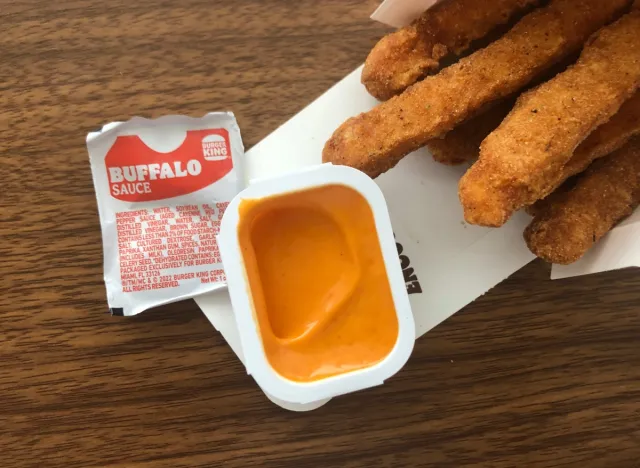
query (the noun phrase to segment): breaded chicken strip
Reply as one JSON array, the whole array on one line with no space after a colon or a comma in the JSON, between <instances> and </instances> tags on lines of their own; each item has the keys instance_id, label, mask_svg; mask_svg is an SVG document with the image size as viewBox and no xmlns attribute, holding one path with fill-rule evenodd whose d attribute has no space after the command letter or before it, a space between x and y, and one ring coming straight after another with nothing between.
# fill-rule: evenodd
<instances>
[{"instance_id":1,"label":"breaded chicken strip","mask_svg":"<svg viewBox=\"0 0 640 468\"><path fill-rule=\"evenodd\" d=\"M578 50L589 36L603 25L622 14L631 4L631 0L552 0L548 6L534 11L527 15L499 40L412 86L403 93L354 118L349 119L336 130L324 147L323 161L354 167L374 177L393 167L407 154L419 148L432 139L441 137L461 122L478 114L491 102L514 94L565 57Z\"/></svg>"},{"instance_id":2,"label":"breaded chicken strip","mask_svg":"<svg viewBox=\"0 0 640 468\"><path fill-rule=\"evenodd\" d=\"M516 97L510 97L490 106L489 110L475 117L460 124L441 138L430 140L426 145L436 161L446 165L457 165L467 162L474 162L479 156L481 143L487 136L497 128L512 109L516 101ZM559 73L563 72L578 59L578 54L573 54L555 65L549 70L528 85L526 89L530 89L552 78Z\"/></svg>"},{"instance_id":3,"label":"breaded chicken strip","mask_svg":"<svg viewBox=\"0 0 640 468\"><path fill-rule=\"evenodd\" d=\"M362 74L362 82L372 95L381 100L386 100L402 91L428 74L439 68L441 59L450 54L459 55L468 49L472 41L483 38L497 26L506 23L514 16L532 6L540 4L542 0L494 0L490 2L479 0L445 0L426 11L410 25L400 29L382 38L371 51L365 62Z\"/></svg>"},{"instance_id":4,"label":"breaded chicken strip","mask_svg":"<svg viewBox=\"0 0 640 468\"><path fill-rule=\"evenodd\" d=\"M544 212L540 213L525 230L524 237L529 248L535 255L551 263L569 264L579 259L601 238L621 220L631 214L640 202L640 138L635 138L609 157L594 162L585 173L579 177L574 187L569 190L552 194Z\"/></svg>"},{"instance_id":5,"label":"breaded chicken strip","mask_svg":"<svg viewBox=\"0 0 640 468\"><path fill-rule=\"evenodd\" d=\"M498 128L483 141L479 159L461 179L459 191L466 221L472 224L497 227L503 225L514 211L532 203L546 195L555 184L559 173L572 156L577 146L597 127L605 122L618 111L623 102L632 96L640 85L640 11L635 10L590 38L576 64L546 83L522 95L509 115Z\"/></svg>"},{"instance_id":6,"label":"breaded chicken strip","mask_svg":"<svg viewBox=\"0 0 640 468\"><path fill-rule=\"evenodd\" d=\"M436 161L446 165L457 165L474 161L479 156L480 144L490 133L496 129L511 110L515 102L512 98L500 103L474 118L464 122L449 132L443 137L427 141L426 145Z\"/></svg>"},{"instance_id":7,"label":"breaded chicken strip","mask_svg":"<svg viewBox=\"0 0 640 468\"><path fill-rule=\"evenodd\" d=\"M551 187L548 193L553 191L570 177L584 171L594 160L605 156L621 147L631 138L635 135L640 134L640 92L636 92L633 97L626 101L612 118L592 132L578 147L571 158L558 174L558 180L555 186ZM443 138L431 140L426 145L436 161L446 165L456 165L474 161L479 157L481 143L491 132L497 128L513 106L513 101L509 100L504 102L475 118L463 123L448 133ZM544 200L539 200L527 208L528 213L533 214L537 204Z\"/></svg>"},{"instance_id":8,"label":"breaded chicken strip","mask_svg":"<svg viewBox=\"0 0 640 468\"><path fill-rule=\"evenodd\" d=\"M594 160L606 156L625 145L634 135L640 135L640 92L636 92L634 96L624 103L616 114L607 122L599 127L585 140L578 147L571 158L559 173L554 185L549 188L547 194L555 190L569 178L584 171ZM544 209L549 197L537 201L525 209L528 213L534 215Z\"/></svg>"}]
</instances>

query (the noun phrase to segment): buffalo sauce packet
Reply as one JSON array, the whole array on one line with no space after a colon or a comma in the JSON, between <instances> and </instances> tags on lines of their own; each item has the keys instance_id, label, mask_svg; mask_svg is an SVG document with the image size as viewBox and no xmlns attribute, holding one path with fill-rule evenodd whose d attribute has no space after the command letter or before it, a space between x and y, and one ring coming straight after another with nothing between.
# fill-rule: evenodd
<instances>
[{"instance_id":1,"label":"buffalo sauce packet","mask_svg":"<svg viewBox=\"0 0 640 468\"><path fill-rule=\"evenodd\" d=\"M233 113L210 113L202 117L168 116L153 120L135 117L128 121L108 124L100 131L87 134L87 144L101 224L104 256L104 276L110 310L113 315L134 315L152 307L189 298L224 287L226 281L216 239L223 213L230 200L242 190L244 177L242 169L244 150L238 126Z\"/></svg>"}]
</instances>

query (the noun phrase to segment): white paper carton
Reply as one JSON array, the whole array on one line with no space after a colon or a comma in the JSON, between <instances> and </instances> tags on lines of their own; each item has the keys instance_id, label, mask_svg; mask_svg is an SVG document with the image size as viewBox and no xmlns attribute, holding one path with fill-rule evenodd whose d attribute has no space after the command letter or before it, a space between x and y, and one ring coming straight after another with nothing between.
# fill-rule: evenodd
<instances>
[{"instance_id":1,"label":"white paper carton","mask_svg":"<svg viewBox=\"0 0 640 468\"><path fill-rule=\"evenodd\" d=\"M594 247L579 261L567 266L553 265L551 275L551 279L558 279L632 267L640 267L640 238L640 211L636 211L631 217L614 229ZM408 25L424 11L443 0L385 0L370 17L384 24L398 28ZM640 3L636 1L633 8L637 8Z\"/></svg>"},{"instance_id":2,"label":"white paper carton","mask_svg":"<svg viewBox=\"0 0 640 468\"><path fill-rule=\"evenodd\" d=\"M457 192L458 180L466 168L444 166L434 162L427 150L420 150L403 159L396 167L376 179L385 196L390 213L416 325L416 338L421 336L534 259L524 242L522 233L531 218L519 212L502 228L492 229L465 224ZM306 166L320 163L323 146L334 130L348 118L369 110L377 104L360 82L361 66L246 153L246 168L249 179L269 177ZM636 215L615 229L583 260L569 267L553 267L553 277L574 276L630 266L640 266L640 255L631 255L640 238L640 214ZM221 292L196 298L197 303L214 326L224 337L239 357L243 357L228 295ZM404 25L435 1L427 0L386 0L376 12L374 19L395 26ZM290 406L286 409L306 411L322 405L324 401L310 405Z\"/></svg>"},{"instance_id":3,"label":"white paper carton","mask_svg":"<svg viewBox=\"0 0 640 468\"><path fill-rule=\"evenodd\" d=\"M376 10L371 16L371 18L384 24L394 27L399 28L407 25L425 11L437 3L442 0L385 0Z\"/></svg>"},{"instance_id":4,"label":"white paper carton","mask_svg":"<svg viewBox=\"0 0 640 468\"><path fill-rule=\"evenodd\" d=\"M522 238L522 232L528 221L527 215L517 215L502 229L489 229L465 224L457 194L457 181L465 169L447 167L436 163L426 151L422 150L409 155L396 167L376 180L385 195L396 237L397 245L414 316L417 337L421 336L533 259ZM347 118L371 108L377 104L360 83L361 68L358 68L306 108L246 153L246 170L249 180L273 176L289 171L321 163L321 154L324 144L336 128ZM196 302L237 353L241 354L238 334L228 296L222 293L197 297Z\"/></svg>"}]
</instances>

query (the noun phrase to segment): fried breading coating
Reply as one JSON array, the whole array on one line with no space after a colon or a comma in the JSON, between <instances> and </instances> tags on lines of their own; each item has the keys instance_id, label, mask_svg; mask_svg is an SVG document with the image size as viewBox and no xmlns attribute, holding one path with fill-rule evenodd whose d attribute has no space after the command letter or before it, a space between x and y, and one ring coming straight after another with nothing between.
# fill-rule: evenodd
<instances>
[{"instance_id":1,"label":"fried breading coating","mask_svg":"<svg viewBox=\"0 0 640 468\"><path fill-rule=\"evenodd\" d=\"M474 161L479 155L480 144L489 134L497 128L513 107L515 100L509 99L500 103L474 118L464 122L449 132L442 138L429 140L426 145L430 151L435 161L452 166Z\"/></svg>"},{"instance_id":2,"label":"fried breading coating","mask_svg":"<svg viewBox=\"0 0 640 468\"><path fill-rule=\"evenodd\" d=\"M640 92L636 92L634 96L624 103L616 114L608 121L596 129L578 147L571 158L559 173L557 180L548 190L547 194L555 190L569 178L584 171L594 160L608 155L623 146L634 136L640 134ZM546 196L525 209L529 214L534 215L542 210L548 199Z\"/></svg>"},{"instance_id":3,"label":"fried breading coating","mask_svg":"<svg viewBox=\"0 0 640 468\"><path fill-rule=\"evenodd\" d=\"M490 106L488 110L475 117L460 124L441 138L430 140L426 145L436 161L446 165L457 165L467 162L473 162L479 157L480 145L485 138L498 127L514 106L517 96L508 98ZM559 73L564 71L577 60L578 54L573 54L555 65L549 70L528 85L526 89L530 89L552 78Z\"/></svg>"},{"instance_id":4,"label":"fried breading coating","mask_svg":"<svg viewBox=\"0 0 640 468\"><path fill-rule=\"evenodd\" d=\"M570 264L582 257L590 248L620 221L632 213L640 203L640 138L636 137L609 157L594 162L584 174L580 175L574 186L568 190L562 190L551 195L545 210L537 215L525 231L524 237L529 248L535 255L551 263Z\"/></svg>"},{"instance_id":5,"label":"fried breading coating","mask_svg":"<svg viewBox=\"0 0 640 468\"><path fill-rule=\"evenodd\" d=\"M479 159L461 179L459 191L466 221L472 224L497 227L503 225L514 211L530 204L547 194L554 185L559 173L572 156L576 148L594 129L605 122L618 111L623 102L632 96L640 85L640 11L636 10L624 16L612 25L604 28L589 40L577 63L551 80L522 95L509 115L498 128L483 141Z\"/></svg>"},{"instance_id":6,"label":"fried breading coating","mask_svg":"<svg viewBox=\"0 0 640 468\"><path fill-rule=\"evenodd\" d=\"M459 55L468 49L473 41L485 37L497 26L507 23L512 17L524 11L529 7L540 4L542 0L494 0L490 2L479 0L445 0L426 11L410 25L400 29L382 38L373 48L365 62L362 74L362 82L372 95L381 100L386 100L399 93L428 74L439 68L441 59L450 54Z\"/></svg>"},{"instance_id":7,"label":"fried breading coating","mask_svg":"<svg viewBox=\"0 0 640 468\"><path fill-rule=\"evenodd\" d=\"M578 50L589 36L603 25L622 14L631 4L631 0L551 0L549 5L529 13L501 38L484 48L414 85L401 94L356 117L349 119L338 128L326 144L323 153L323 161L357 168L374 177L393 167L407 154L419 148L432 139L441 137L461 122L478 114L491 102L513 95L564 58Z\"/></svg>"}]
</instances>

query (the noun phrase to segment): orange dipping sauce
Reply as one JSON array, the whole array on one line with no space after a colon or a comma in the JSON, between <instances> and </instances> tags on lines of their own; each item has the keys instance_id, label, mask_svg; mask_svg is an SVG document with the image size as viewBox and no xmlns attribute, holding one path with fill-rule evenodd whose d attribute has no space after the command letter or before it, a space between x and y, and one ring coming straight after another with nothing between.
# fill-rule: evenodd
<instances>
[{"instance_id":1,"label":"orange dipping sauce","mask_svg":"<svg viewBox=\"0 0 640 468\"><path fill-rule=\"evenodd\" d=\"M354 189L341 185L329 185L287 194L241 202L238 235L256 318L266 356L273 369L282 376L292 381L307 382L372 366L385 358L392 350L398 338L398 321L371 208L365 198Z\"/></svg>"}]
</instances>

